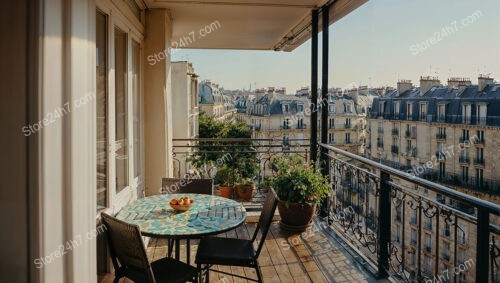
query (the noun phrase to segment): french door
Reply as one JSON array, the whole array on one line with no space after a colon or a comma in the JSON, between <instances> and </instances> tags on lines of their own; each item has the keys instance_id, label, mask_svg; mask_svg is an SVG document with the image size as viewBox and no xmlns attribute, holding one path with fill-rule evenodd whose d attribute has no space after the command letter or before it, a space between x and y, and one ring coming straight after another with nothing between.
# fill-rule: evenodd
<instances>
[{"instance_id":1,"label":"french door","mask_svg":"<svg viewBox=\"0 0 500 283\"><path fill-rule=\"evenodd\" d=\"M96 12L96 80L97 162L97 203L98 211L108 208L115 212L131 201L142 195L143 187L143 171L142 92L142 75L141 67L142 37L132 30L126 19L120 18L110 11L114 8L103 5Z\"/></svg>"}]
</instances>

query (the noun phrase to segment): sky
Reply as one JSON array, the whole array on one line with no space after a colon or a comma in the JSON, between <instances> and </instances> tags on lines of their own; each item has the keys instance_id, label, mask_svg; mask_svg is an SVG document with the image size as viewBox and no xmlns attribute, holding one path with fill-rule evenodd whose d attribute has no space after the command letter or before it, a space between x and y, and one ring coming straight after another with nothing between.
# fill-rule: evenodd
<instances>
[{"instance_id":1,"label":"sky","mask_svg":"<svg viewBox=\"0 0 500 283\"><path fill-rule=\"evenodd\" d=\"M385 86L395 86L399 79L409 79L418 86L420 75L438 76L444 85L449 77L469 77L475 85L479 73L488 74L500 82L500 0L371 0L330 27L329 87L345 87L354 85ZM228 89L242 89L270 87L286 87L288 93L293 93L301 87L310 85L310 40L291 52L223 50L180 50L172 55L172 60L188 60L192 63L201 80L209 79ZM321 56L321 34L319 42Z\"/></svg>"}]
</instances>

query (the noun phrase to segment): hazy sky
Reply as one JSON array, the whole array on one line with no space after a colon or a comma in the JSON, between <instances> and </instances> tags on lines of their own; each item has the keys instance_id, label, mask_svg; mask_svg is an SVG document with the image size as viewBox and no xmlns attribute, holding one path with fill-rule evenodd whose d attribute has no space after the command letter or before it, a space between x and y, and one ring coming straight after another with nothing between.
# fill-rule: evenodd
<instances>
[{"instance_id":1,"label":"hazy sky","mask_svg":"<svg viewBox=\"0 0 500 283\"><path fill-rule=\"evenodd\" d=\"M353 83L372 86L395 85L398 79L409 79L418 84L419 75L437 75L443 84L451 76L469 77L476 84L478 73L489 73L500 82L500 0L371 0L346 17L330 26L330 86L343 87ZM289 93L294 93L297 88L310 85L310 40L292 52L207 50L181 50L173 55L173 60L190 60L201 79L209 79L220 84L226 89L248 89L251 83L252 89L269 86L286 87ZM416 45L426 41L430 44L426 47L421 45L421 49Z\"/></svg>"}]
</instances>

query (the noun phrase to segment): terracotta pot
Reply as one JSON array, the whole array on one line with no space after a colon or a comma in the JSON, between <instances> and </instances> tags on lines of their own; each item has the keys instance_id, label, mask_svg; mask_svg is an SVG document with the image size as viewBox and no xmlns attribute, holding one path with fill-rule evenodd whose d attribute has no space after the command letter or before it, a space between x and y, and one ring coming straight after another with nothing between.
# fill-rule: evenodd
<instances>
[{"instance_id":1,"label":"terracotta pot","mask_svg":"<svg viewBox=\"0 0 500 283\"><path fill-rule=\"evenodd\" d=\"M223 197L231 199L233 194L233 187L227 186L219 186L220 195Z\"/></svg>"},{"instance_id":2,"label":"terracotta pot","mask_svg":"<svg viewBox=\"0 0 500 283\"><path fill-rule=\"evenodd\" d=\"M289 203L288 207L286 206L286 202L280 200L278 203L278 210L280 214L281 220L280 224L281 228L286 230L293 231L304 231L312 225L312 219L316 212L317 204L309 204Z\"/></svg>"},{"instance_id":3,"label":"terracotta pot","mask_svg":"<svg viewBox=\"0 0 500 283\"><path fill-rule=\"evenodd\" d=\"M254 187L254 185L239 185L237 186L236 187L236 191L239 198L246 200L251 200L252 198Z\"/></svg>"}]
</instances>

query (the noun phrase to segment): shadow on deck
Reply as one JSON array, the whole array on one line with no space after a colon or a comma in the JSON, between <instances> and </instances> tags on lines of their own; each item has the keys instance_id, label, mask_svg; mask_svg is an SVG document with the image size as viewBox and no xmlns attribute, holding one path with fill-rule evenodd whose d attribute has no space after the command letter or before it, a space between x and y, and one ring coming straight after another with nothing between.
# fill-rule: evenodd
<instances>
[{"instance_id":1,"label":"shadow on deck","mask_svg":"<svg viewBox=\"0 0 500 283\"><path fill-rule=\"evenodd\" d=\"M389 282L387 281L378 281L359 264L347 251L344 247L325 232L321 230L309 232L302 237L297 234L288 233L280 229L279 224L275 222L272 225L263 250L259 258L259 262L263 274L264 282L351 282ZM167 240L155 239L150 240L147 251L150 260L155 260L167 256ZM234 230L218 236L221 237L233 237L250 239L255 227L256 223L247 223ZM255 270L248 268L217 266L213 268L223 271L246 276L256 278ZM210 276L210 282L253 282L213 272ZM193 266L198 241L191 241L191 258ZM185 261L186 254L184 242L181 247L181 260Z\"/></svg>"}]
</instances>

